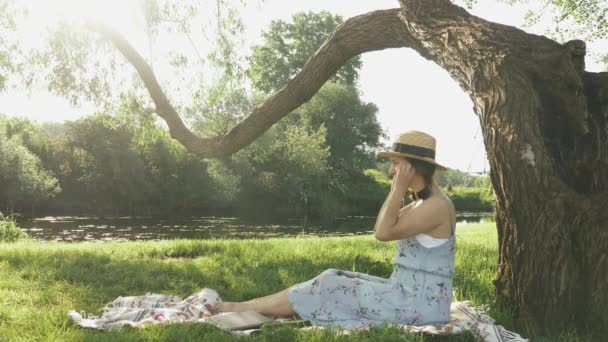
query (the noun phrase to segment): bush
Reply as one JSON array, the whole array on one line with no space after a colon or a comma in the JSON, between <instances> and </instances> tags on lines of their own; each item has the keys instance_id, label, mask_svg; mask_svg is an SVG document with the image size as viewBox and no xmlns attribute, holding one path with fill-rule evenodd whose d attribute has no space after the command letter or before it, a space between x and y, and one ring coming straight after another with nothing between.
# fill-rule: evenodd
<instances>
[{"instance_id":1,"label":"bush","mask_svg":"<svg viewBox=\"0 0 608 342\"><path fill-rule=\"evenodd\" d=\"M350 180L349 188L344 202L348 207L346 215L363 216L376 216L391 188L391 180L383 172L373 169L368 169L357 175L353 175Z\"/></svg>"},{"instance_id":2,"label":"bush","mask_svg":"<svg viewBox=\"0 0 608 342\"><path fill-rule=\"evenodd\" d=\"M447 194L453 202L457 211L494 211L494 196L491 189L475 188L453 187L452 189L448 189Z\"/></svg>"},{"instance_id":3,"label":"bush","mask_svg":"<svg viewBox=\"0 0 608 342\"><path fill-rule=\"evenodd\" d=\"M0 214L0 242L14 242L20 239L23 239L29 236L19 228L14 218L11 216L6 217Z\"/></svg>"}]
</instances>

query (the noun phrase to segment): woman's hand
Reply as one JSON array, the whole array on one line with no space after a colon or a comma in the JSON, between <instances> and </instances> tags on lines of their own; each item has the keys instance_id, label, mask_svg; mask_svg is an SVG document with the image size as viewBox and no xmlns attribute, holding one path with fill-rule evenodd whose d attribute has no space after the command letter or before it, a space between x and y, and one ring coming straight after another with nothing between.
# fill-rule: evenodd
<instances>
[{"instance_id":1,"label":"woman's hand","mask_svg":"<svg viewBox=\"0 0 608 342\"><path fill-rule=\"evenodd\" d=\"M392 181L392 189L405 193L411 182L415 173L414 167L409 163L400 163L396 170L395 174Z\"/></svg>"}]
</instances>

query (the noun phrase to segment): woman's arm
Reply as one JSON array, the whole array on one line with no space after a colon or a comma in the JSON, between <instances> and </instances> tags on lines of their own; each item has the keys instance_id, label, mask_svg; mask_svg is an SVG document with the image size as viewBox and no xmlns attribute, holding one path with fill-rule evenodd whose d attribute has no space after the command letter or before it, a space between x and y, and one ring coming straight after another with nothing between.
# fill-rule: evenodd
<instances>
[{"instance_id":1,"label":"woman's arm","mask_svg":"<svg viewBox=\"0 0 608 342\"><path fill-rule=\"evenodd\" d=\"M391 229L398 221L400 217L400 204L411 181L415 172L413 168L410 164L405 165L401 164L393 177L390 191L378 215L374 229L376 238L381 241L388 241L385 237L389 235ZM403 211L403 216L412 209L413 203L407 206L411 208Z\"/></svg>"},{"instance_id":2,"label":"woman's arm","mask_svg":"<svg viewBox=\"0 0 608 342\"><path fill-rule=\"evenodd\" d=\"M400 213L400 203L406 191L413 176L413 168L409 165L399 167L394 177L391 189L379 213L375 226L375 238L381 241L389 241L402 239L422 233L429 232L441 224L441 216L437 214L439 204L437 200L432 198L419 202L412 203Z\"/></svg>"},{"instance_id":3,"label":"woman's arm","mask_svg":"<svg viewBox=\"0 0 608 342\"><path fill-rule=\"evenodd\" d=\"M393 185L378 215L374 229L376 239L383 241L391 241L388 238L391 234L392 227L399 221L399 214L400 204L405 194L405 189L397 189Z\"/></svg>"}]
</instances>

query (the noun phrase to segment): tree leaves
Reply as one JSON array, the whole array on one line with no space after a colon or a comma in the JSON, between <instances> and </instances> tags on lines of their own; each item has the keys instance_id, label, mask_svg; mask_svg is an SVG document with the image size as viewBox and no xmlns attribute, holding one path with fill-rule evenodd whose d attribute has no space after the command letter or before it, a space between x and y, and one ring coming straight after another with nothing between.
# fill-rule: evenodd
<instances>
[{"instance_id":1,"label":"tree leaves","mask_svg":"<svg viewBox=\"0 0 608 342\"><path fill-rule=\"evenodd\" d=\"M28 203L33 204L54 196L61 190L57 179L47 170L42 165L40 159L25 146L24 139L33 140L25 130L25 137L23 134L24 123L18 119L8 120L0 115L0 181L2 185L0 193L0 208L12 212L16 205ZM11 127L14 122L19 127Z\"/></svg>"},{"instance_id":2,"label":"tree leaves","mask_svg":"<svg viewBox=\"0 0 608 342\"><path fill-rule=\"evenodd\" d=\"M19 43L15 36L16 26L16 19L22 16L24 13L14 6L14 4L7 0L0 0L0 93L4 90L7 82L11 76L19 71L19 60L16 56L20 49Z\"/></svg>"},{"instance_id":3,"label":"tree leaves","mask_svg":"<svg viewBox=\"0 0 608 342\"><path fill-rule=\"evenodd\" d=\"M344 20L340 17L325 11L317 12L301 12L294 15L291 22L280 20L272 21L268 30L263 33L264 44L253 47L253 52L250 58L250 67L247 72L254 86L263 92L270 93L280 89L290 79L297 74L308 60L318 49L326 38ZM359 57L355 57L343 66L331 80L343 84L354 85L358 77L358 71L362 65Z\"/></svg>"}]
</instances>

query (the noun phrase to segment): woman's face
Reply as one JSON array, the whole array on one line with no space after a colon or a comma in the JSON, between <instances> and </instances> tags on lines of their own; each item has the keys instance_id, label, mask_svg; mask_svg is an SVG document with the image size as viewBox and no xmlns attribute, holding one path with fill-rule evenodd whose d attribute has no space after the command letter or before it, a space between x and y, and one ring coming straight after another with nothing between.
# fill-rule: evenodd
<instances>
[{"instance_id":1,"label":"woman's face","mask_svg":"<svg viewBox=\"0 0 608 342\"><path fill-rule=\"evenodd\" d=\"M390 157L390 161L391 163L389 171L389 176L394 177L398 169L401 165L406 166L411 164L404 158L398 157Z\"/></svg>"}]
</instances>

